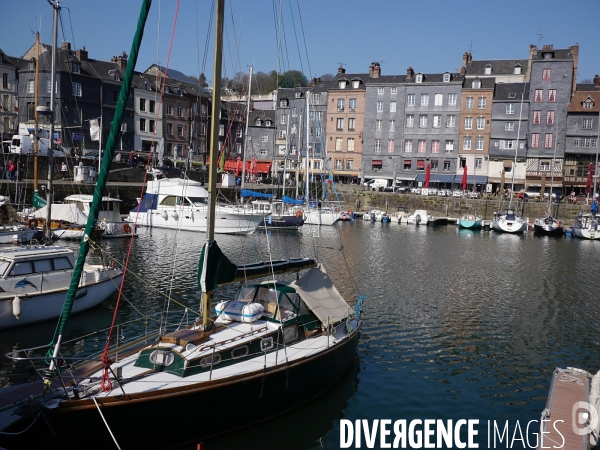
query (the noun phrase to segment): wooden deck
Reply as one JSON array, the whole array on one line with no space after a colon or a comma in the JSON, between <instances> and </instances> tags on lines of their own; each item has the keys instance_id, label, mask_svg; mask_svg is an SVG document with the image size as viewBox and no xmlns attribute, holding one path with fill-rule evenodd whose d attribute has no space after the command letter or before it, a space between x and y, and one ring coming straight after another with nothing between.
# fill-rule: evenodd
<instances>
[{"instance_id":1,"label":"wooden deck","mask_svg":"<svg viewBox=\"0 0 600 450\"><path fill-rule=\"evenodd\" d=\"M572 450L589 450L589 434L579 435L574 432L573 425L580 429L582 425L576 423L579 413L583 413L585 409L579 408L573 415L573 407L578 401L588 402L589 396L590 380L587 373L565 369L555 369L546 406L541 418L548 421L544 423L544 435L537 448L562 448Z\"/></svg>"}]
</instances>

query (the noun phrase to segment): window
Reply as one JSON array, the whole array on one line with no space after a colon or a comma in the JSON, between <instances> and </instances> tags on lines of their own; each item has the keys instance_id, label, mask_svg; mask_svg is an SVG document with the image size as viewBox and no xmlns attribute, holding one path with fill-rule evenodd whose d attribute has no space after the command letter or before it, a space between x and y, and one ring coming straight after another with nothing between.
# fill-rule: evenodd
<instances>
[{"instance_id":1,"label":"window","mask_svg":"<svg viewBox=\"0 0 600 450\"><path fill-rule=\"evenodd\" d=\"M418 153L425 153L427 148L426 144L426 140L418 140Z\"/></svg>"},{"instance_id":2,"label":"window","mask_svg":"<svg viewBox=\"0 0 600 450\"><path fill-rule=\"evenodd\" d=\"M360 86L360 80L353 80L352 82L352 86L354 89L358 89Z\"/></svg>"},{"instance_id":3,"label":"window","mask_svg":"<svg viewBox=\"0 0 600 450\"><path fill-rule=\"evenodd\" d=\"M378 120L380 119L376 120L376 124L375 131L382 131L382 120Z\"/></svg>"},{"instance_id":4,"label":"window","mask_svg":"<svg viewBox=\"0 0 600 450\"><path fill-rule=\"evenodd\" d=\"M337 118L336 127L337 130L343 130L344 126L344 119L342 118Z\"/></svg>"},{"instance_id":5,"label":"window","mask_svg":"<svg viewBox=\"0 0 600 450\"><path fill-rule=\"evenodd\" d=\"M474 106L474 98L472 97L467 97L466 100L466 109L472 109Z\"/></svg>"},{"instance_id":6,"label":"window","mask_svg":"<svg viewBox=\"0 0 600 450\"><path fill-rule=\"evenodd\" d=\"M224 124L220 124L219 127L219 136L224 136L225 133L224 132L225 129ZM285 135L284 136L285 138Z\"/></svg>"},{"instance_id":7,"label":"window","mask_svg":"<svg viewBox=\"0 0 600 450\"><path fill-rule=\"evenodd\" d=\"M340 89L345 89L345 88L347 84L347 80L339 80L338 85Z\"/></svg>"},{"instance_id":8,"label":"window","mask_svg":"<svg viewBox=\"0 0 600 450\"><path fill-rule=\"evenodd\" d=\"M444 161L444 166L443 170L446 171L450 171L451 166L451 162L449 161Z\"/></svg>"},{"instance_id":9,"label":"window","mask_svg":"<svg viewBox=\"0 0 600 450\"><path fill-rule=\"evenodd\" d=\"M347 141L347 151L352 152L350 151L354 151L354 145L355 141L354 138L348 138Z\"/></svg>"},{"instance_id":10,"label":"window","mask_svg":"<svg viewBox=\"0 0 600 450\"><path fill-rule=\"evenodd\" d=\"M404 160L403 163L403 170L411 170L411 160Z\"/></svg>"},{"instance_id":11,"label":"window","mask_svg":"<svg viewBox=\"0 0 600 450\"><path fill-rule=\"evenodd\" d=\"M480 136L479 135L476 139L476 150L480 151L484 150L484 138Z\"/></svg>"},{"instance_id":12,"label":"window","mask_svg":"<svg viewBox=\"0 0 600 450\"><path fill-rule=\"evenodd\" d=\"M434 105L437 106L442 106L443 102L443 94L435 94L434 99Z\"/></svg>"},{"instance_id":13,"label":"window","mask_svg":"<svg viewBox=\"0 0 600 450\"><path fill-rule=\"evenodd\" d=\"M167 115L171 115L173 114L172 109L172 105L166 105L166 113Z\"/></svg>"},{"instance_id":14,"label":"window","mask_svg":"<svg viewBox=\"0 0 600 450\"><path fill-rule=\"evenodd\" d=\"M154 133L155 129L155 121L153 120L149 120L149 132Z\"/></svg>"},{"instance_id":15,"label":"window","mask_svg":"<svg viewBox=\"0 0 600 450\"><path fill-rule=\"evenodd\" d=\"M395 120L390 120L389 123L389 130L390 132L394 132L395 130Z\"/></svg>"},{"instance_id":16,"label":"window","mask_svg":"<svg viewBox=\"0 0 600 450\"><path fill-rule=\"evenodd\" d=\"M146 99L140 97L139 106L140 111L146 111Z\"/></svg>"},{"instance_id":17,"label":"window","mask_svg":"<svg viewBox=\"0 0 600 450\"><path fill-rule=\"evenodd\" d=\"M372 170L376 171L382 169L382 165L383 165L381 160L372 160L371 165L372 163Z\"/></svg>"},{"instance_id":18,"label":"window","mask_svg":"<svg viewBox=\"0 0 600 450\"><path fill-rule=\"evenodd\" d=\"M434 115L433 118L433 128L441 128L441 115Z\"/></svg>"},{"instance_id":19,"label":"window","mask_svg":"<svg viewBox=\"0 0 600 450\"><path fill-rule=\"evenodd\" d=\"M550 171L550 162L548 161L540 161L540 171L542 171L546 172Z\"/></svg>"},{"instance_id":20,"label":"window","mask_svg":"<svg viewBox=\"0 0 600 450\"><path fill-rule=\"evenodd\" d=\"M463 144L463 150L471 150L471 137L464 137Z\"/></svg>"},{"instance_id":21,"label":"window","mask_svg":"<svg viewBox=\"0 0 600 450\"><path fill-rule=\"evenodd\" d=\"M507 104L506 107L506 114L508 115L510 115L514 114L515 110L515 105L513 104Z\"/></svg>"},{"instance_id":22,"label":"window","mask_svg":"<svg viewBox=\"0 0 600 450\"><path fill-rule=\"evenodd\" d=\"M29 80L27 83L27 93L30 94L35 94L35 81L33 80Z\"/></svg>"},{"instance_id":23,"label":"window","mask_svg":"<svg viewBox=\"0 0 600 450\"><path fill-rule=\"evenodd\" d=\"M73 96L80 97L82 96L82 91L81 84L79 83L75 83L74 81L72 88L72 92Z\"/></svg>"},{"instance_id":24,"label":"window","mask_svg":"<svg viewBox=\"0 0 600 450\"><path fill-rule=\"evenodd\" d=\"M531 136L531 148L539 148L540 136L540 134L538 133L532 133Z\"/></svg>"},{"instance_id":25,"label":"window","mask_svg":"<svg viewBox=\"0 0 600 450\"><path fill-rule=\"evenodd\" d=\"M472 129L472 125L473 119L469 117L467 117L466 119L465 117L465 122L464 129L466 130L470 130Z\"/></svg>"},{"instance_id":26,"label":"window","mask_svg":"<svg viewBox=\"0 0 600 450\"><path fill-rule=\"evenodd\" d=\"M513 141L511 140L505 140L507 141L502 141L503 143L503 148L506 149L512 149L513 147Z\"/></svg>"},{"instance_id":27,"label":"window","mask_svg":"<svg viewBox=\"0 0 600 450\"><path fill-rule=\"evenodd\" d=\"M579 140L580 139L576 138L573 140L574 146L575 147L579 147Z\"/></svg>"},{"instance_id":28,"label":"window","mask_svg":"<svg viewBox=\"0 0 600 450\"><path fill-rule=\"evenodd\" d=\"M287 121L286 115L285 114L281 114L280 117L280 123L281 125L285 125Z\"/></svg>"},{"instance_id":29,"label":"window","mask_svg":"<svg viewBox=\"0 0 600 450\"><path fill-rule=\"evenodd\" d=\"M377 94L380 95L384 95L384 88L382 87L378 87L377 90Z\"/></svg>"},{"instance_id":30,"label":"window","mask_svg":"<svg viewBox=\"0 0 600 450\"><path fill-rule=\"evenodd\" d=\"M278 135L278 139L286 139L286 130L279 130L277 134Z\"/></svg>"},{"instance_id":31,"label":"window","mask_svg":"<svg viewBox=\"0 0 600 450\"><path fill-rule=\"evenodd\" d=\"M269 141L268 136L268 134L262 134L261 137L261 142L266 143Z\"/></svg>"},{"instance_id":32,"label":"window","mask_svg":"<svg viewBox=\"0 0 600 450\"><path fill-rule=\"evenodd\" d=\"M514 67L513 73L516 74L521 74L521 66L517 66L519 65L515 66Z\"/></svg>"},{"instance_id":33,"label":"window","mask_svg":"<svg viewBox=\"0 0 600 450\"><path fill-rule=\"evenodd\" d=\"M179 137L183 137L183 125L179 125L181 124L177 125L177 134Z\"/></svg>"},{"instance_id":34,"label":"window","mask_svg":"<svg viewBox=\"0 0 600 450\"><path fill-rule=\"evenodd\" d=\"M593 119L589 118L587 119L583 119L582 124L582 129L592 129L593 125Z\"/></svg>"},{"instance_id":35,"label":"window","mask_svg":"<svg viewBox=\"0 0 600 450\"><path fill-rule=\"evenodd\" d=\"M357 100L356 98L352 98L350 99L349 100L349 105L350 111L355 111L356 109L357 104Z\"/></svg>"},{"instance_id":36,"label":"window","mask_svg":"<svg viewBox=\"0 0 600 450\"><path fill-rule=\"evenodd\" d=\"M440 141L438 140L432 140L431 151L433 153L439 153L440 151Z\"/></svg>"},{"instance_id":37,"label":"window","mask_svg":"<svg viewBox=\"0 0 600 450\"><path fill-rule=\"evenodd\" d=\"M236 137L238 138L242 138L243 134L243 131L241 127L238 127L236 131Z\"/></svg>"},{"instance_id":38,"label":"window","mask_svg":"<svg viewBox=\"0 0 600 450\"><path fill-rule=\"evenodd\" d=\"M424 160L420 159L422 160L417 160L416 170L419 171L424 171L425 169L425 160Z\"/></svg>"},{"instance_id":39,"label":"window","mask_svg":"<svg viewBox=\"0 0 600 450\"><path fill-rule=\"evenodd\" d=\"M80 64L76 63L73 63L72 66L72 73L79 74L80 72Z\"/></svg>"},{"instance_id":40,"label":"window","mask_svg":"<svg viewBox=\"0 0 600 450\"><path fill-rule=\"evenodd\" d=\"M475 169L482 169L482 158L475 158Z\"/></svg>"},{"instance_id":41,"label":"window","mask_svg":"<svg viewBox=\"0 0 600 450\"><path fill-rule=\"evenodd\" d=\"M355 130L356 123L356 119L354 118L349 118L348 121L348 130L351 131Z\"/></svg>"},{"instance_id":42,"label":"window","mask_svg":"<svg viewBox=\"0 0 600 450\"><path fill-rule=\"evenodd\" d=\"M205 136L206 134L206 124L202 123L201 123L199 127L199 131L201 136Z\"/></svg>"},{"instance_id":43,"label":"window","mask_svg":"<svg viewBox=\"0 0 600 450\"><path fill-rule=\"evenodd\" d=\"M480 130L484 130L485 128L485 118L481 117L478 117L477 120L477 129Z\"/></svg>"},{"instance_id":44,"label":"window","mask_svg":"<svg viewBox=\"0 0 600 450\"><path fill-rule=\"evenodd\" d=\"M397 89L396 87L392 87L391 89L390 87L390 94L392 95L396 95L397 93Z\"/></svg>"},{"instance_id":45,"label":"window","mask_svg":"<svg viewBox=\"0 0 600 450\"><path fill-rule=\"evenodd\" d=\"M508 96L509 99L513 99L516 98L516 93L509 93Z\"/></svg>"},{"instance_id":46,"label":"window","mask_svg":"<svg viewBox=\"0 0 600 450\"><path fill-rule=\"evenodd\" d=\"M472 87L473 89L477 89L481 88L481 81L479 80L474 80L472 83Z\"/></svg>"},{"instance_id":47,"label":"window","mask_svg":"<svg viewBox=\"0 0 600 450\"><path fill-rule=\"evenodd\" d=\"M323 111L319 111L315 113L316 117L316 118L318 121L322 121L324 116L324 115Z\"/></svg>"},{"instance_id":48,"label":"window","mask_svg":"<svg viewBox=\"0 0 600 450\"><path fill-rule=\"evenodd\" d=\"M550 89L548 93L548 102L556 102L557 89Z\"/></svg>"},{"instance_id":49,"label":"window","mask_svg":"<svg viewBox=\"0 0 600 450\"><path fill-rule=\"evenodd\" d=\"M396 101L391 101L390 104L390 112L396 112Z\"/></svg>"},{"instance_id":50,"label":"window","mask_svg":"<svg viewBox=\"0 0 600 450\"><path fill-rule=\"evenodd\" d=\"M443 82L450 82L450 75L449 73L445 73L444 75L443 73Z\"/></svg>"},{"instance_id":51,"label":"window","mask_svg":"<svg viewBox=\"0 0 600 450\"><path fill-rule=\"evenodd\" d=\"M537 110L533 112L533 124L541 124L541 113L543 113L539 110Z\"/></svg>"},{"instance_id":52,"label":"window","mask_svg":"<svg viewBox=\"0 0 600 450\"><path fill-rule=\"evenodd\" d=\"M454 148L454 141L452 140L446 140L445 147L446 154L447 153L449 153L453 152Z\"/></svg>"},{"instance_id":53,"label":"window","mask_svg":"<svg viewBox=\"0 0 600 450\"><path fill-rule=\"evenodd\" d=\"M551 79L551 69L543 69L542 74L542 80L545 81L550 81Z\"/></svg>"},{"instance_id":54,"label":"window","mask_svg":"<svg viewBox=\"0 0 600 450\"><path fill-rule=\"evenodd\" d=\"M297 126L296 124L292 124L290 128L290 134L295 135L297 132Z\"/></svg>"},{"instance_id":55,"label":"window","mask_svg":"<svg viewBox=\"0 0 600 450\"><path fill-rule=\"evenodd\" d=\"M545 148L553 148L554 144L554 137L553 133L546 133L545 136L544 144Z\"/></svg>"},{"instance_id":56,"label":"window","mask_svg":"<svg viewBox=\"0 0 600 450\"><path fill-rule=\"evenodd\" d=\"M394 140L388 140L388 153L393 153L394 151Z\"/></svg>"},{"instance_id":57,"label":"window","mask_svg":"<svg viewBox=\"0 0 600 450\"><path fill-rule=\"evenodd\" d=\"M381 151L381 141L380 139L376 139L375 142L375 151L376 153L380 153Z\"/></svg>"},{"instance_id":58,"label":"window","mask_svg":"<svg viewBox=\"0 0 600 450\"><path fill-rule=\"evenodd\" d=\"M377 112L383 112L383 101L377 101L377 106L376 104L377 110Z\"/></svg>"},{"instance_id":59,"label":"window","mask_svg":"<svg viewBox=\"0 0 600 450\"><path fill-rule=\"evenodd\" d=\"M338 111L344 111L345 105L345 99L338 99L337 103L337 107Z\"/></svg>"},{"instance_id":60,"label":"window","mask_svg":"<svg viewBox=\"0 0 600 450\"><path fill-rule=\"evenodd\" d=\"M448 115L447 118L446 127L449 128L454 128L456 125L456 116L454 115Z\"/></svg>"},{"instance_id":61,"label":"window","mask_svg":"<svg viewBox=\"0 0 600 450\"><path fill-rule=\"evenodd\" d=\"M408 139L406 139L404 145L404 152L407 153L411 153L413 148L413 141Z\"/></svg>"},{"instance_id":62,"label":"window","mask_svg":"<svg viewBox=\"0 0 600 450\"><path fill-rule=\"evenodd\" d=\"M543 90L541 89L536 89L535 92L534 98L534 102L542 102L543 100Z\"/></svg>"},{"instance_id":63,"label":"window","mask_svg":"<svg viewBox=\"0 0 600 450\"><path fill-rule=\"evenodd\" d=\"M173 133L173 125L171 123L167 123L167 135L172 135Z\"/></svg>"},{"instance_id":64,"label":"window","mask_svg":"<svg viewBox=\"0 0 600 450\"><path fill-rule=\"evenodd\" d=\"M426 128L427 126L427 115L420 115L419 118L419 127L422 128Z\"/></svg>"},{"instance_id":65,"label":"window","mask_svg":"<svg viewBox=\"0 0 600 450\"><path fill-rule=\"evenodd\" d=\"M8 75L7 73L3 73L2 76L2 85L3 89L8 89Z\"/></svg>"},{"instance_id":66,"label":"window","mask_svg":"<svg viewBox=\"0 0 600 450\"><path fill-rule=\"evenodd\" d=\"M433 170L437 171L438 169L438 160L431 160L431 170Z\"/></svg>"},{"instance_id":67,"label":"window","mask_svg":"<svg viewBox=\"0 0 600 450\"><path fill-rule=\"evenodd\" d=\"M428 106L429 102L429 94L421 94L421 106Z\"/></svg>"},{"instance_id":68,"label":"window","mask_svg":"<svg viewBox=\"0 0 600 450\"><path fill-rule=\"evenodd\" d=\"M484 97L480 97L478 100L478 109L485 109L486 107L487 99Z\"/></svg>"},{"instance_id":69,"label":"window","mask_svg":"<svg viewBox=\"0 0 600 450\"><path fill-rule=\"evenodd\" d=\"M406 117L406 127L409 128L413 128L414 126L414 115L412 114L407 114Z\"/></svg>"},{"instance_id":70,"label":"window","mask_svg":"<svg viewBox=\"0 0 600 450\"><path fill-rule=\"evenodd\" d=\"M456 106L457 104L457 94L449 94L448 97L448 105L451 106Z\"/></svg>"},{"instance_id":71,"label":"window","mask_svg":"<svg viewBox=\"0 0 600 450\"><path fill-rule=\"evenodd\" d=\"M505 122L505 131L514 131L514 122Z\"/></svg>"},{"instance_id":72,"label":"window","mask_svg":"<svg viewBox=\"0 0 600 450\"><path fill-rule=\"evenodd\" d=\"M593 105L593 103L590 99L586 99L583 103L583 108L586 109L591 109Z\"/></svg>"},{"instance_id":73,"label":"window","mask_svg":"<svg viewBox=\"0 0 600 450\"><path fill-rule=\"evenodd\" d=\"M555 111L547 111L546 116L546 124L549 125L553 125L555 120Z\"/></svg>"},{"instance_id":74,"label":"window","mask_svg":"<svg viewBox=\"0 0 600 450\"><path fill-rule=\"evenodd\" d=\"M343 139L339 137L337 138L336 139L336 148L335 146L336 151L342 151L343 147Z\"/></svg>"},{"instance_id":75,"label":"window","mask_svg":"<svg viewBox=\"0 0 600 450\"><path fill-rule=\"evenodd\" d=\"M416 74L416 78L415 82L418 83L422 83L423 77L423 75L422 74L418 74L417 76Z\"/></svg>"},{"instance_id":76,"label":"window","mask_svg":"<svg viewBox=\"0 0 600 450\"><path fill-rule=\"evenodd\" d=\"M301 92L295 92L295 98L301 98Z\"/></svg>"},{"instance_id":77,"label":"window","mask_svg":"<svg viewBox=\"0 0 600 450\"><path fill-rule=\"evenodd\" d=\"M291 116L293 117L297 117L298 113L298 108L294 107L289 109L291 110Z\"/></svg>"},{"instance_id":78,"label":"window","mask_svg":"<svg viewBox=\"0 0 600 450\"><path fill-rule=\"evenodd\" d=\"M407 106L414 106L415 104L415 94L407 94Z\"/></svg>"},{"instance_id":79,"label":"window","mask_svg":"<svg viewBox=\"0 0 600 450\"><path fill-rule=\"evenodd\" d=\"M288 105L288 100L286 99L282 99L280 102L280 107L287 107Z\"/></svg>"},{"instance_id":80,"label":"window","mask_svg":"<svg viewBox=\"0 0 600 450\"><path fill-rule=\"evenodd\" d=\"M140 125L139 127L141 132L145 132L146 130L146 119L142 119L144 118L140 119Z\"/></svg>"},{"instance_id":81,"label":"window","mask_svg":"<svg viewBox=\"0 0 600 450\"><path fill-rule=\"evenodd\" d=\"M150 113L154 113L155 111L155 102L154 100L150 100L149 103L149 111Z\"/></svg>"}]
</instances>

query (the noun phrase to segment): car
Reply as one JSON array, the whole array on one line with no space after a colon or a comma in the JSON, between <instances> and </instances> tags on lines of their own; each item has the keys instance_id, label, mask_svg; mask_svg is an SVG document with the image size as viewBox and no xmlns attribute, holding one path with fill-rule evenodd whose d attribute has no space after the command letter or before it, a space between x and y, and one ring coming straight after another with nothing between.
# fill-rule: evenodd
<instances>
[{"instance_id":1,"label":"car","mask_svg":"<svg viewBox=\"0 0 600 450\"><path fill-rule=\"evenodd\" d=\"M368 187L369 187L373 184L375 180L373 179L368 181L367 181L363 183L363 186Z\"/></svg>"},{"instance_id":2,"label":"car","mask_svg":"<svg viewBox=\"0 0 600 450\"><path fill-rule=\"evenodd\" d=\"M463 196L463 191L459 190L453 190L452 193L452 197L457 198L462 198Z\"/></svg>"},{"instance_id":3,"label":"car","mask_svg":"<svg viewBox=\"0 0 600 450\"><path fill-rule=\"evenodd\" d=\"M394 189L395 192L401 193L405 193L409 192L409 188L406 186L396 186Z\"/></svg>"},{"instance_id":4,"label":"car","mask_svg":"<svg viewBox=\"0 0 600 450\"><path fill-rule=\"evenodd\" d=\"M387 186L383 188L383 191L386 192L392 192L394 191L394 187L392 186Z\"/></svg>"}]
</instances>

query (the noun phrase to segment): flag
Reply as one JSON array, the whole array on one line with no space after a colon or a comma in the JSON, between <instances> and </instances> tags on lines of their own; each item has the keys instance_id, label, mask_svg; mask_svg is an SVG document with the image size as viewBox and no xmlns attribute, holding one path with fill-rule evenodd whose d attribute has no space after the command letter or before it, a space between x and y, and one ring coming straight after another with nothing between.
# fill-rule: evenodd
<instances>
[{"instance_id":1,"label":"flag","mask_svg":"<svg viewBox=\"0 0 600 450\"><path fill-rule=\"evenodd\" d=\"M98 120L96 119L91 119L89 120L90 126L90 132L91 140L94 141L98 141L100 140L99 129Z\"/></svg>"}]
</instances>

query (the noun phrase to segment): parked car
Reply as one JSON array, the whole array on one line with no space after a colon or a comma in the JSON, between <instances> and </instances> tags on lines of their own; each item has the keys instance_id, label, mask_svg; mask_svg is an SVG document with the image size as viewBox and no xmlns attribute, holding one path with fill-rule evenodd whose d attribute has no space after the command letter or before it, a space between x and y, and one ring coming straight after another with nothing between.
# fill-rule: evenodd
<instances>
[{"instance_id":1,"label":"parked car","mask_svg":"<svg viewBox=\"0 0 600 450\"><path fill-rule=\"evenodd\" d=\"M368 187L369 187L373 184L375 180L373 179L374 180L369 180L363 183L363 186Z\"/></svg>"},{"instance_id":2,"label":"parked car","mask_svg":"<svg viewBox=\"0 0 600 450\"><path fill-rule=\"evenodd\" d=\"M410 189L406 186L396 186L394 189L395 192L402 193L406 193L410 191Z\"/></svg>"},{"instance_id":3,"label":"parked car","mask_svg":"<svg viewBox=\"0 0 600 450\"><path fill-rule=\"evenodd\" d=\"M452 193L452 197L458 198L462 198L463 196L463 191L459 190L453 190Z\"/></svg>"}]
</instances>

